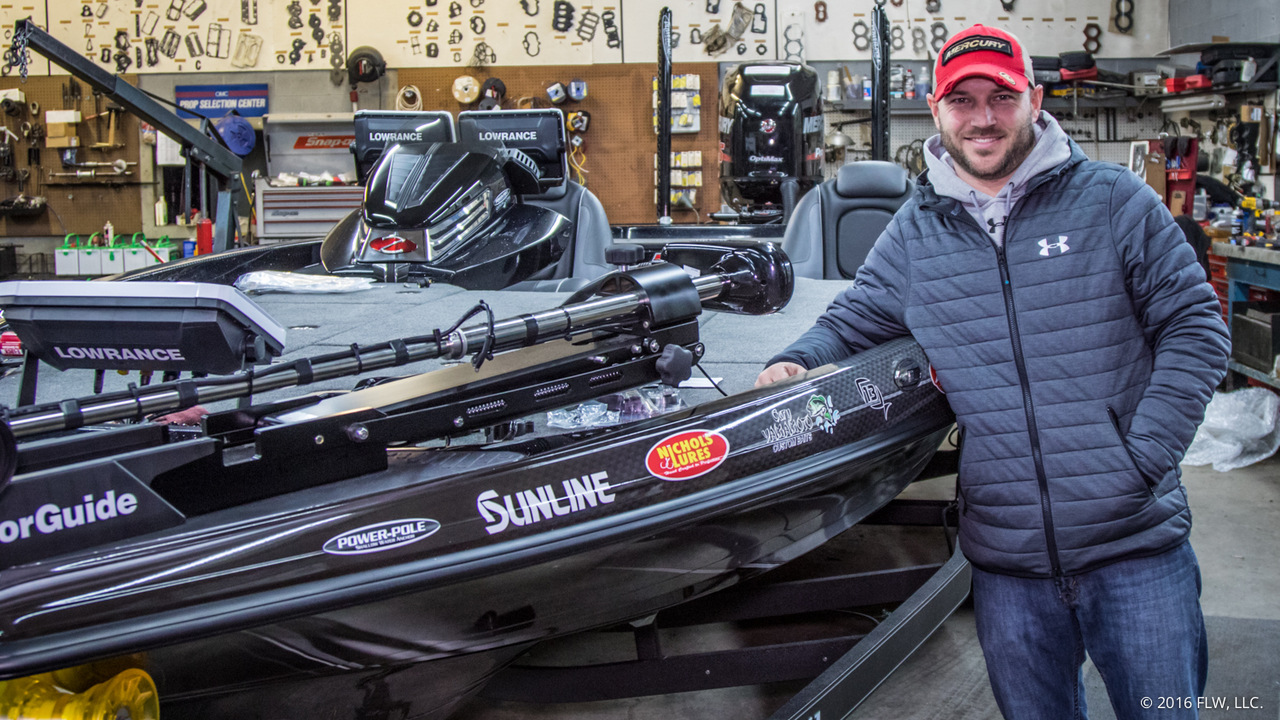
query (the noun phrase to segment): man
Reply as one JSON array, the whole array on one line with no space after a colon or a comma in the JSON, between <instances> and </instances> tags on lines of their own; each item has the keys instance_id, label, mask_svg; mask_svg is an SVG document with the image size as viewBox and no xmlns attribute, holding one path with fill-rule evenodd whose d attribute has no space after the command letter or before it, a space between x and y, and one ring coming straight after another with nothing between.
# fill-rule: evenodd
<instances>
[{"instance_id":1,"label":"man","mask_svg":"<svg viewBox=\"0 0 1280 720\"><path fill-rule=\"evenodd\" d=\"M1229 344L1217 301L1181 232L1156 194L1124 166L1089 161L1041 106L1043 87L1034 86L1031 60L1015 36L980 24L951 37L935 63L935 90L927 99L940 133L925 144L928 172L921 176L915 196L896 214L848 288L802 337L769 363L756 385L777 381L909 333L922 345L957 417L963 451L959 474L960 542L972 565L977 628L997 702L1006 718L1081 718L1086 714L1081 668L1086 651L1100 670L1119 719L1145 716L1153 697L1193 698L1191 706L1159 711L1162 718L1195 717L1194 700L1203 691L1207 658L1196 559L1187 541L1191 519L1178 465L1227 362Z\"/></svg>"}]
</instances>

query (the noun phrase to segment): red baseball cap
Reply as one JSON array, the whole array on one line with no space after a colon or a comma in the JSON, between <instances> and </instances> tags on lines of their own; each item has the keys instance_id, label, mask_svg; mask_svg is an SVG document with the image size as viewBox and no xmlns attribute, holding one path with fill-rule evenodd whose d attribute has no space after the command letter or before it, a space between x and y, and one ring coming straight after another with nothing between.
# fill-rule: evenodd
<instances>
[{"instance_id":1,"label":"red baseball cap","mask_svg":"<svg viewBox=\"0 0 1280 720\"><path fill-rule=\"evenodd\" d=\"M979 24L968 28L950 37L941 50L935 64L935 79L934 98L941 98L950 92L960 82L971 77L984 77L1022 93L1030 86L1033 75L1030 59L1020 42L1012 33Z\"/></svg>"}]
</instances>

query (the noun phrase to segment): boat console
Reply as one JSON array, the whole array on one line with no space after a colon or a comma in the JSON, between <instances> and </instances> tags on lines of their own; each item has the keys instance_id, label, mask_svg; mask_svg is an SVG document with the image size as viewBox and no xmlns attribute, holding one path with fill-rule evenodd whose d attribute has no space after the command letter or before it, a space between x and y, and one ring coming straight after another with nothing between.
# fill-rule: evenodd
<instances>
[{"instance_id":1,"label":"boat console","mask_svg":"<svg viewBox=\"0 0 1280 720\"><path fill-rule=\"evenodd\" d=\"M31 405L35 399L38 365L41 361L59 370L79 369L108 370L160 371L174 377L180 372L225 374L243 370L255 364L266 364L283 352L287 331L254 302L234 287L199 283L148 282L118 283L91 283L64 281L12 281L0 283L0 304L5 320L22 341L26 356L18 405Z\"/></svg>"}]
</instances>

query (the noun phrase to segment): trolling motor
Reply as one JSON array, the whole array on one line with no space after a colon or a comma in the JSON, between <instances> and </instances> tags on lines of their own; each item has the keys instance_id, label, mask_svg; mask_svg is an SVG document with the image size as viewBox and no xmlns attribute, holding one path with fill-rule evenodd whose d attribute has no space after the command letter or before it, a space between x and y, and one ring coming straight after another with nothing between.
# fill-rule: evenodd
<instances>
[{"instance_id":1,"label":"trolling motor","mask_svg":"<svg viewBox=\"0 0 1280 720\"><path fill-rule=\"evenodd\" d=\"M765 314L778 311L790 298L793 282L790 263L776 245L728 242L717 244L670 244L657 253L657 260L609 274L596 286L595 295L557 308L501 320L490 317L484 322L396 340L229 375L171 382L44 405L10 409L8 424L17 438L162 412L437 358L460 359L472 355L474 369L484 368L491 376L501 376L500 367L529 366L518 360L500 361L493 354L557 342L565 344L561 354L542 351L540 359L582 355L568 340L582 335L601 333L622 339L627 353L652 363L668 342L654 337L660 332L692 322L688 332L674 333L670 340L697 346L696 318L704 308L743 314ZM63 346L46 341L38 315L32 322L15 324L14 330L37 357L51 363L66 361L57 354ZM22 293L0 292L0 305L6 313L22 315L22 305L56 305L58 301L33 295L42 284L25 283L31 290ZM115 345L122 349L134 344L133 333L149 338L146 319L116 321L112 328ZM429 435L471 430L476 425L470 419L458 424L451 418L448 426L417 431ZM556 394L557 404L568 404L587 392ZM122 285L77 283L77 288L102 288L105 294ZM131 283L126 286L145 294L147 285L174 287L169 283ZM558 367L543 368L548 380L561 381ZM616 361L589 360L594 367L616 369ZM468 393L484 385L471 376L466 384ZM597 394L607 384L597 379L588 388ZM702 274L693 279L682 267L697 268ZM511 412L484 413L485 422ZM660 379L655 367L644 371L653 380ZM257 318L260 328L270 320L263 315ZM281 352L274 338L271 351Z\"/></svg>"}]
</instances>

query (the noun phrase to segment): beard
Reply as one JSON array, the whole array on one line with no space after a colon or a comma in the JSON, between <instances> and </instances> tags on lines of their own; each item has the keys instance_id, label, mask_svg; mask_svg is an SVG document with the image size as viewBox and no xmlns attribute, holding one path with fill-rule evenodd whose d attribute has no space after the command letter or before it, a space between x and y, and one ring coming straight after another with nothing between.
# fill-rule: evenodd
<instances>
[{"instance_id":1,"label":"beard","mask_svg":"<svg viewBox=\"0 0 1280 720\"><path fill-rule=\"evenodd\" d=\"M952 132L941 132L942 145L958 166L974 178L985 181L995 181L1010 176L1029 155L1034 147L1036 140L1032 124L1034 120L1030 119L1015 132L1011 145L999 162L989 170L979 170L973 159L964 153Z\"/></svg>"}]
</instances>

